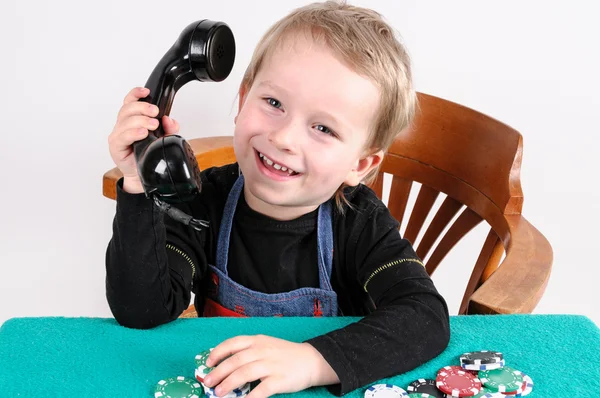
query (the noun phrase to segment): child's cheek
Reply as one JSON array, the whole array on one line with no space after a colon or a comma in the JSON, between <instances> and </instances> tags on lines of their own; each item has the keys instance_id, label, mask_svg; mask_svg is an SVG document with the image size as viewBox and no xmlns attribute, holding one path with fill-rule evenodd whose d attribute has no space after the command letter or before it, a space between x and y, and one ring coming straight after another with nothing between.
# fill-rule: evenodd
<instances>
[{"instance_id":1,"label":"child's cheek","mask_svg":"<svg viewBox=\"0 0 600 398\"><path fill-rule=\"evenodd\" d=\"M256 132L261 129L261 126L266 126L269 122L269 118L258 106L249 107L244 113L242 121L244 129L251 131Z\"/></svg>"}]
</instances>

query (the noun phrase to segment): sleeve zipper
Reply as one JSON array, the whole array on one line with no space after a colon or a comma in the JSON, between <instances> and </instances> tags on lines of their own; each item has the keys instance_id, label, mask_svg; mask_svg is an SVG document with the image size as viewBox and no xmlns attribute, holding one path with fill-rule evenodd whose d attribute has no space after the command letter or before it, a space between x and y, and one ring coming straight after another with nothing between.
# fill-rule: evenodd
<instances>
[{"instance_id":1,"label":"sleeve zipper","mask_svg":"<svg viewBox=\"0 0 600 398\"><path fill-rule=\"evenodd\" d=\"M192 277L191 288L193 289L195 275L196 271L196 267L191 259L188 255L178 248L171 244L166 244L166 247L176 252L182 256L190 265L192 269Z\"/></svg>"},{"instance_id":2,"label":"sleeve zipper","mask_svg":"<svg viewBox=\"0 0 600 398\"><path fill-rule=\"evenodd\" d=\"M379 267L370 275L364 284L363 288L368 294L367 286L371 279L380 272L391 267L399 264L405 262L415 262L419 264L424 267L424 265L421 260L409 258L405 258L405 259L396 260L394 261Z\"/></svg>"}]
</instances>

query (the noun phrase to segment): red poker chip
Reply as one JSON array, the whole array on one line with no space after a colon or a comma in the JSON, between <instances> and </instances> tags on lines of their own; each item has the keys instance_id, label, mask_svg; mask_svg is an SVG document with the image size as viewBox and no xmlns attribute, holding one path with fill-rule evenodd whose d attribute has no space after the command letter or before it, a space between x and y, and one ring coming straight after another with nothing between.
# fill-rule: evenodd
<instances>
[{"instance_id":1,"label":"red poker chip","mask_svg":"<svg viewBox=\"0 0 600 398\"><path fill-rule=\"evenodd\" d=\"M472 396L480 392L482 386L480 380L471 373L465 370L460 366L446 366L438 371L436 379L436 385L439 390L453 397L463 397Z\"/></svg>"}]
</instances>

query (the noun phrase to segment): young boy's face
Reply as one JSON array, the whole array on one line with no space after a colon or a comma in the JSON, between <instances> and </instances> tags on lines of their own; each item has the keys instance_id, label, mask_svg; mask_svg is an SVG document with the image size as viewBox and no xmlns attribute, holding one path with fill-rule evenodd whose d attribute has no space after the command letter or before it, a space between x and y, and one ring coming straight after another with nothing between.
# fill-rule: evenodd
<instances>
[{"instance_id":1,"label":"young boy's face","mask_svg":"<svg viewBox=\"0 0 600 398\"><path fill-rule=\"evenodd\" d=\"M251 87L240 90L240 106L234 134L234 150L245 180L244 194L247 202L254 210L281 220L292 219L311 211L330 198L343 182L354 187L381 161L383 153L369 154L364 148L379 104L379 91L371 81L357 74L339 61L327 47L300 35L292 40L293 44L278 49L264 62Z\"/></svg>"}]
</instances>

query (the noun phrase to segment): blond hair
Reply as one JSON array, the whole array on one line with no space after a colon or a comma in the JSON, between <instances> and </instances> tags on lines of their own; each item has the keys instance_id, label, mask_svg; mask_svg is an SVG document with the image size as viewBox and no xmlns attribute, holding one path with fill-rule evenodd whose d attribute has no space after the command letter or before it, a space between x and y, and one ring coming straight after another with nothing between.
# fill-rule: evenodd
<instances>
[{"instance_id":1,"label":"blond hair","mask_svg":"<svg viewBox=\"0 0 600 398\"><path fill-rule=\"evenodd\" d=\"M344 1L326 1L322 3L314 3L296 9L273 25L263 36L257 45L239 88L250 89L261 66L266 58L292 34L307 33L317 42L326 44L337 58L358 74L367 77L378 87L380 95L379 108L374 120L364 150L368 150L370 155L382 149L385 153L398 134L410 124L414 116L416 105L416 97L412 82L410 58L405 48L395 36L393 28L385 22L380 14L372 10L349 5ZM337 207L343 213L345 204L350 205L343 193L345 187L343 183L335 193ZM366 176L362 182L368 185L374 181L379 171L380 164Z\"/></svg>"}]
</instances>

